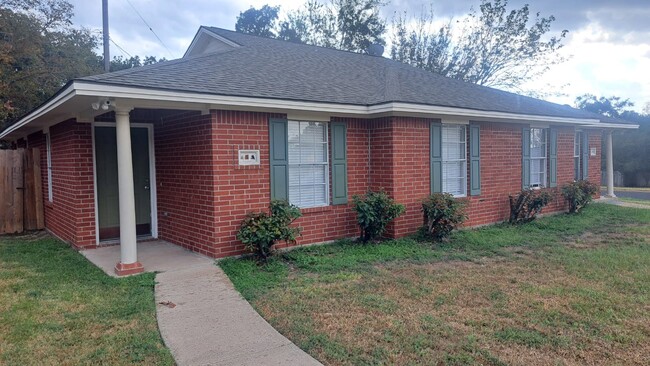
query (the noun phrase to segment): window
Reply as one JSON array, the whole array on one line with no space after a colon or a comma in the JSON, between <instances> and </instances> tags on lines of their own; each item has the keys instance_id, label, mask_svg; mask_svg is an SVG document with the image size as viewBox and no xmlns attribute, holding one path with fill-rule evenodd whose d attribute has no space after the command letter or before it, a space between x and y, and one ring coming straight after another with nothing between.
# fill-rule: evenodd
<instances>
[{"instance_id":1,"label":"window","mask_svg":"<svg viewBox=\"0 0 650 366\"><path fill-rule=\"evenodd\" d=\"M530 150L531 161L530 181L530 187L545 187L547 180L547 134L545 129L535 128L531 128L530 131L531 135L530 142L531 143Z\"/></svg>"},{"instance_id":2,"label":"window","mask_svg":"<svg viewBox=\"0 0 650 366\"><path fill-rule=\"evenodd\" d=\"M574 152L573 156L574 162L574 180L578 181L582 179L581 158L582 153L581 149L582 143L582 132L576 132L574 138Z\"/></svg>"},{"instance_id":3,"label":"window","mask_svg":"<svg viewBox=\"0 0 650 366\"><path fill-rule=\"evenodd\" d=\"M457 196L466 196L467 185L466 132L466 127L463 125L442 125L442 191Z\"/></svg>"},{"instance_id":4,"label":"window","mask_svg":"<svg viewBox=\"0 0 650 366\"><path fill-rule=\"evenodd\" d=\"M320 122L288 121L288 155L289 177L289 201L301 208L324 206L329 204L328 138L326 123Z\"/></svg>"},{"instance_id":5,"label":"window","mask_svg":"<svg viewBox=\"0 0 650 366\"><path fill-rule=\"evenodd\" d=\"M48 133L44 136L46 136L46 145L47 165L47 169L48 191L48 201L51 202L53 201L52 182L52 172L51 149L51 141L50 134Z\"/></svg>"}]
</instances>

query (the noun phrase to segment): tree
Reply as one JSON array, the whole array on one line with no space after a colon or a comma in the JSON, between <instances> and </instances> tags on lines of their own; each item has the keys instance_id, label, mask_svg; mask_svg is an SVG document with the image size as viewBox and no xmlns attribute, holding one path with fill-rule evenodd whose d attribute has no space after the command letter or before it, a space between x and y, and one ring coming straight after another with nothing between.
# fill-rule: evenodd
<instances>
[{"instance_id":1,"label":"tree","mask_svg":"<svg viewBox=\"0 0 650 366\"><path fill-rule=\"evenodd\" d=\"M279 7L270 7L266 5L259 9L251 8L239 15L235 29L240 32L308 44L357 52L365 52L371 44L385 44L384 37L387 22L380 16L380 11L384 4L381 0L332 0L328 3L322 3L316 0L309 0L302 8L291 12L282 20L278 20Z\"/></svg>"},{"instance_id":2,"label":"tree","mask_svg":"<svg viewBox=\"0 0 650 366\"><path fill-rule=\"evenodd\" d=\"M276 25L278 18L279 6L272 7L268 5L264 5L259 9L252 7L245 11L240 13L235 26L235 30L238 32L264 37L271 38L276 38Z\"/></svg>"},{"instance_id":3,"label":"tree","mask_svg":"<svg viewBox=\"0 0 650 366\"><path fill-rule=\"evenodd\" d=\"M623 99L620 97L615 96L607 97L597 97L592 94L584 94L575 98L575 104L577 108L589 111L594 113L612 117L620 117L626 112L630 112L629 108L633 107L635 104L628 99Z\"/></svg>"},{"instance_id":4,"label":"tree","mask_svg":"<svg viewBox=\"0 0 650 366\"><path fill-rule=\"evenodd\" d=\"M125 58L121 56L116 56L111 60L110 67L111 72L116 71L137 67L149 65L161 62L168 61L164 58L157 59L155 56L146 56L142 59L137 55L129 58Z\"/></svg>"},{"instance_id":5,"label":"tree","mask_svg":"<svg viewBox=\"0 0 650 366\"><path fill-rule=\"evenodd\" d=\"M630 109L634 104L629 100L617 96L605 97L597 97L591 94L585 94L576 98L575 104L578 108L606 116L619 118L632 123L639 124L640 128L636 130L626 130L616 131L614 138L618 143L613 144L613 156L614 170L623 173L625 186L650 186L650 159L646 158L650 155L650 114L642 114ZM603 153L602 169L605 169L605 157Z\"/></svg>"},{"instance_id":6,"label":"tree","mask_svg":"<svg viewBox=\"0 0 650 366\"><path fill-rule=\"evenodd\" d=\"M437 27L432 11L424 12L415 20L412 27L406 14L395 16L392 22L392 41L391 58L439 74L477 84L520 91L522 84L543 74L553 65L564 61L558 52L568 31L564 30L557 35L548 37L555 16L542 17L537 13L531 23L529 6L525 4L522 8L508 11L508 0L482 0L478 11L471 7L468 17L454 23L450 20Z\"/></svg>"},{"instance_id":7,"label":"tree","mask_svg":"<svg viewBox=\"0 0 650 366\"><path fill-rule=\"evenodd\" d=\"M86 29L76 29L71 27L72 5L66 0L7 0L0 8L0 128L9 124L14 120L43 102L58 90L70 79L100 72L101 68L98 57L93 51L97 44L97 38Z\"/></svg>"}]
</instances>

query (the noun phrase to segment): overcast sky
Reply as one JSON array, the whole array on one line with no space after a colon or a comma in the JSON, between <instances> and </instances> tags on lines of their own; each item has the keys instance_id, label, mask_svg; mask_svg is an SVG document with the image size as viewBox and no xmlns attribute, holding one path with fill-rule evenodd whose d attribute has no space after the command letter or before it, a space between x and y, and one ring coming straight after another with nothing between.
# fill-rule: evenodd
<instances>
[{"instance_id":1,"label":"overcast sky","mask_svg":"<svg viewBox=\"0 0 650 366\"><path fill-rule=\"evenodd\" d=\"M564 85L562 90L567 96L547 98L556 102L572 104L576 96L588 93L604 96L617 95L635 101L637 111L650 101L650 0L510 0L508 5L512 8L530 4L531 13L540 12L542 16L554 15L557 19L552 29L557 34L563 29L570 30L562 54L571 58L567 62L555 66L539 80L532 82L526 87L557 90ZM284 11L298 7L304 2L297 0L247 0L243 1L229 0L109 0L110 30L111 38L130 55L152 55L169 59L181 57L200 25L210 25L233 30L237 15L250 6L259 7L264 4L281 4ZM70 0L75 7L74 24L101 31L101 0ZM477 6L481 0L437 0L432 3L436 15L442 18L459 17L467 13L471 6ZM429 1L406 0L392 0L384 10L384 15L389 19L395 11L407 10L411 14L419 12L423 5L428 7ZM164 47L140 18L137 11L163 41ZM111 55L127 55L111 43Z\"/></svg>"}]
</instances>

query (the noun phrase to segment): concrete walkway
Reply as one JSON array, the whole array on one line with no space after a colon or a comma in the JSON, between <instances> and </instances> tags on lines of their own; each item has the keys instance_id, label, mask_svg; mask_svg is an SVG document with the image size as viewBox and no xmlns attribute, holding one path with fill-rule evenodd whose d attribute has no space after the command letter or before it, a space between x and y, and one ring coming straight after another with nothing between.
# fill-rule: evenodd
<instances>
[{"instance_id":1,"label":"concrete walkway","mask_svg":"<svg viewBox=\"0 0 650 366\"><path fill-rule=\"evenodd\" d=\"M637 208L646 209L650 209L650 205L647 205L629 202L622 201L617 198L605 197L601 197L601 198L595 201L595 202L600 203L610 204L625 207Z\"/></svg>"},{"instance_id":2,"label":"concrete walkway","mask_svg":"<svg viewBox=\"0 0 650 366\"><path fill-rule=\"evenodd\" d=\"M168 243L158 241L138 243L139 259L146 270L159 272L156 277L155 297L158 323L164 342L170 349L178 365L320 365L320 363L304 352L270 326L233 287L226 275L212 260ZM113 268L119 257L119 245L81 252L91 261L110 275L114 275Z\"/></svg>"}]
</instances>

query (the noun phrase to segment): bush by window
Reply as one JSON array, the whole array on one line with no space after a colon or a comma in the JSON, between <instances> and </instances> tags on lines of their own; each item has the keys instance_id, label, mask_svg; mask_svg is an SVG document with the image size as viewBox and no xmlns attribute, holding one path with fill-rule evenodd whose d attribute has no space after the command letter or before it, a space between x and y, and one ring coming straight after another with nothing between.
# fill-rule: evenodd
<instances>
[{"instance_id":1,"label":"bush by window","mask_svg":"<svg viewBox=\"0 0 650 366\"><path fill-rule=\"evenodd\" d=\"M467 203L465 200L456 199L452 194L446 193L434 193L427 198L423 203L422 207L426 223L426 234L432 239L436 241L440 241L449 236L453 230L459 226L466 218L465 210Z\"/></svg>"},{"instance_id":2,"label":"bush by window","mask_svg":"<svg viewBox=\"0 0 650 366\"><path fill-rule=\"evenodd\" d=\"M395 203L384 191L374 192L370 191L362 196L356 195L353 197L355 210L357 213L357 219L361 232L359 240L365 243L380 238L385 231L388 224L403 213L405 209L403 205Z\"/></svg>"},{"instance_id":3,"label":"bush by window","mask_svg":"<svg viewBox=\"0 0 650 366\"><path fill-rule=\"evenodd\" d=\"M273 253L275 244L280 241L284 241L290 243L295 243L296 238L300 234L301 228L295 227L290 227L291 223L301 216L299 208L283 200L273 200L270 205L270 212L261 212L249 213L243 221L237 234L237 238L245 245L247 249L253 252L260 261L266 262Z\"/></svg>"},{"instance_id":4,"label":"bush by window","mask_svg":"<svg viewBox=\"0 0 650 366\"><path fill-rule=\"evenodd\" d=\"M599 186L586 180L579 180L579 181L568 183L562 186L562 194L569 206L569 213L576 213L583 208L590 202L592 201L594 195L598 192Z\"/></svg>"},{"instance_id":5,"label":"bush by window","mask_svg":"<svg viewBox=\"0 0 650 366\"><path fill-rule=\"evenodd\" d=\"M526 189L513 196L514 195L509 195L510 213L509 223L521 223L533 221L544 207L553 200L554 195L551 191L543 189Z\"/></svg>"}]
</instances>

